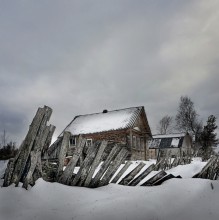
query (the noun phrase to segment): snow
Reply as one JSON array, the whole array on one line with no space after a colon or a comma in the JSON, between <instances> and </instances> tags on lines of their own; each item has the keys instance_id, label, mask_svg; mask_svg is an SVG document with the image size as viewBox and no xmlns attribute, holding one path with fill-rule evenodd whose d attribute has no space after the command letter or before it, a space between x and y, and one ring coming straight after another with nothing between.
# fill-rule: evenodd
<instances>
[{"instance_id":1,"label":"snow","mask_svg":"<svg viewBox=\"0 0 219 220\"><path fill-rule=\"evenodd\" d=\"M178 133L176 134L172 134L158 135L153 135L153 138L159 139L162 138L178 138L186 136L185 135L185 133Z\"/></svg>"},{"instance_id":2,"label":"snow","mask_svg":"<svg viewBox=\"0 0 219 220\"><path fill-rule=\"evenodd\" d=\"M6 188L0 188L0 220L59 220L118 220L175 220L219 220L219 214L218 204L219 196L219 181L206 180L202 179L195 179L189 178L203 167L205 163L195 160L191 164L179 166L168 171L169 172L179 174L186 178L180 179L172 179L163 183L162 185L153 187L144 187L138 186L134 187L124 186L116 184L110 184L106 186L94 189L67 186L56 183L49 183L39 179L34 187L27 191L20 187L11 186ZM141 161L133 162L134 167ZM0 165L5 167L5 163L0 163ZM0 166L0 171L4 170Z\"/></svg>"},{"instance_id":3,"label":"snow","mask_svg":"<svg viewBox=\"0 0 219 220\"><path fill-rule=\"evenodd\" d=\"M112 111L108 111L107 113L100 113L85 115L79 116L74 119L71 123L65 130L69 131L74 135L83 134L94 133L112 130L116 130L126 128L132 123L135 116L139 113L142 108L143 107L134 107L132 108L124 109Z\"/></svg>"}]
</instances>

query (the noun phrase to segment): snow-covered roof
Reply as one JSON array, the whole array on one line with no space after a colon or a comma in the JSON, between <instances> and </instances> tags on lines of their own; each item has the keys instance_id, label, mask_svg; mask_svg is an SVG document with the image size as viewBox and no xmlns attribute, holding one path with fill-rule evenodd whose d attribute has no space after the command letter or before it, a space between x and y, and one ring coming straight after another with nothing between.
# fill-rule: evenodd
<instances>
[{"instance_id":1,"label":"snow-covered roof","mask_svg":"<svg viewBox=\"0 0 219 220\"><path fill-rule=\"evenodd\" d=\"M172 134L168 134L160 135L162 134L153 135L154 140L156 137L156 139L159 138L157 139L164 138L174 138L183 137L187 134L183 133L176 133Z\"/></svg>"},{"instance_id":2,"label":"snow-covered roof","mask_svg":"<svg viewBox=\"0 0 219 220\"><path fill-rule=\"evenodd\" d=\"M96 133L113 130L118 130L132 127L136 121L141 112L144 108L145 107L141 106L139 107L133 107L124 109L109 111L99 113L83 115L76 116L70 124L66 127L65 131L69 131L74 135L85 134Z\"/></svg>"}]
</instances>

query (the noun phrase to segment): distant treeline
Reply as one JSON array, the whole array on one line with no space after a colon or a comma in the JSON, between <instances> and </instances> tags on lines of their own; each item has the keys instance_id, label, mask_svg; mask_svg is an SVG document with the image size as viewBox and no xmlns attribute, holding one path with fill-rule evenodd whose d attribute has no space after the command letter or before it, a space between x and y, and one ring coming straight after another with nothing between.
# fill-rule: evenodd
<instances>
[{"instance_id":1,"label":"distant treeline","mask_svg":"<svg viewBox=\"0 0 219 220\"><path fill-rule=\"evenodd\" d=\"M15 146L15 143L11 143L13 142L9 143L5 146L4 145L1 149L0 147L0 160L5 160L15 157L16 154L18 150Z\"/></svg>"}]
</instances>

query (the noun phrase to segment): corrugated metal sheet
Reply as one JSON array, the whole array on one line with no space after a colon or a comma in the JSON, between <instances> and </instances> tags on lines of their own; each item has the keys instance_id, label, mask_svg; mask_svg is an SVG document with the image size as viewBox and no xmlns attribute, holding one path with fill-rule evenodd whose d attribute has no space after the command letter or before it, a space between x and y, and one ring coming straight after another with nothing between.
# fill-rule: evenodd
<instances>
[{"instance_id":1,"label":"corrugated metal sheet","mask_svg":"<svg viewBox=\"0 0 219 220\"><path fill-rule=\"evenodd\" d=\"M150 149L154 149L158 148L162 149L163 148L178 148L182 146L183 140L186 134L184 133L178 133L180 134L176 134L158 135L153 135L153 137L149 142L148 144Z\"/></svg>"}]
</instances>

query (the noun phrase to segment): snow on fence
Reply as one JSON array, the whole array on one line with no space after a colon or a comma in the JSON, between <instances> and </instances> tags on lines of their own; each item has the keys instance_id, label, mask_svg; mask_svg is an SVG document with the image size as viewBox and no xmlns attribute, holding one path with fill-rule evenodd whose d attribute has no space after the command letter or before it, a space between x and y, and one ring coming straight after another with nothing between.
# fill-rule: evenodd
<instances>
[{"instance_id":1,"label":"snow on fence","mask_svg":"<svg viewBox=\"0 0 219 220\"><path fill-rule=\"evenodd\" d=\"M215 180L219 179L219 155L215 155L211 157L207 163L198 174L194 175L193 178L201 178Z\"/></svg>"},{"instance_id":2,"label":"snow on fence","mask_svg":"<svg viewBox=\"0 0 219 220\"><path fill-rule=\"evenodd\" d=\"M47 123L52 113L52 109L46 106L43 108L39 108L30 126L29 130L25 139L21 145L18 153L15 158L10 160L5 173L3 186L6 187L13 183L17 186L21 182L23 183L23 187L27 189L29 185L34 185L36 180L41 177L46 181L57 182L67 185L74 186L80 186L94 188L103 186L112 183L117 183L121 185L134 186L138 185L145 186L151 186L158 185L171 178L182 178L179 176L175 176L172 174L167 174L165 170L181 164L189 163L190 161L185 158L175 158L173 161L167 154L154 164L148 166L143 162L139 163L135 168L128 172L127 171L131 164L130 161L125 162L129 151L125 145L119 144L110 144L105 140L95 142L88 150L86 157L80 165L78 172L75 175L74 171L85 146L86 141L81 135L79 138L76 149L71 159L64 170L64 163L71 134L70 132L64 132L60 144L60 152L58 158L58 163L52 163L47 160L42 161L41 156L46 153L51 141L52 135L55 129L53 125L47 126ZM208 163L196 177L215 179L217 179L219 174L219 166L218 157L212 157ZM154 170L155 174L145 182L144 180L149 174L153 173Z\"/></svg>"}]
</instances>

